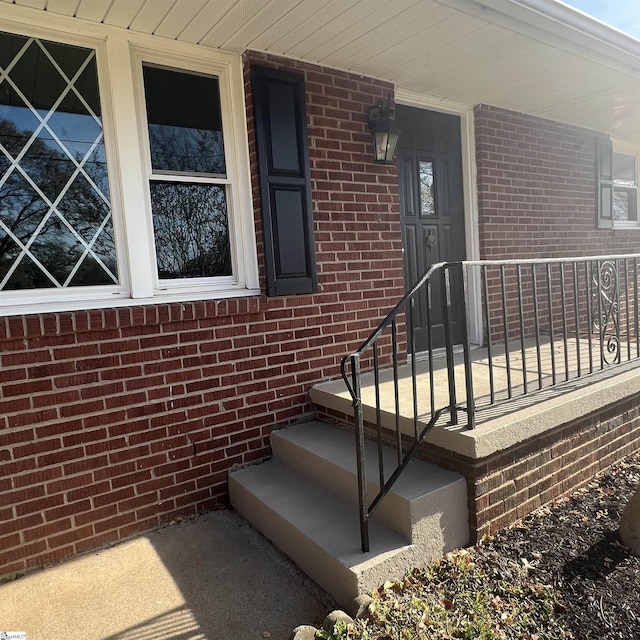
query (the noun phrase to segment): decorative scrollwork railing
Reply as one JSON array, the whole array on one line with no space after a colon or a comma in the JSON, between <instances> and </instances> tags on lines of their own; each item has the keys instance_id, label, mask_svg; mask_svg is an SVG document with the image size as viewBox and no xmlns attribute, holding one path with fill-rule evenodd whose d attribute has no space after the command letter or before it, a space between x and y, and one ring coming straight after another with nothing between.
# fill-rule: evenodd
<instances>
[{"instance_id":1,"label":"decorative scrollwork railing","mask_svg":"<svg viewBox=\"0 0 640 640\"><path fill-rule=\"evenodd\" d=\"M601 353L602 363L609 365L618 363L621 357L620 350L621 343L620 328L619 279L618 261L610 259L591 263L591 279L593 330L599 337L602 346Z\"/></svg>"}]
</instances>

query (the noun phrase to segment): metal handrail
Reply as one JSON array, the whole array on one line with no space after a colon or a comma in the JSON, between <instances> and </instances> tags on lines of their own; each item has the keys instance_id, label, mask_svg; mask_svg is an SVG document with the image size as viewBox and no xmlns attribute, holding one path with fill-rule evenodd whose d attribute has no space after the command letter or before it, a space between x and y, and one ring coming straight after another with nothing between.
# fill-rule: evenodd
<instances>
[{"instance_id":1,"label":"metal handrail","mask_svg":"<svg viewBox=\"0 0 640 640\"><path fill-rule=\"evenodd\" d=\"M458 424L460 411L467 416L466 428L474 428L478 408L497 404L553 386L560 386L609 367L640 358L640 303L639 276L640 253L581 257L443 262L432 265L401 299L357 350L343 357L340 371L351 396L354 413L362 551L369 551L368 520L434 426L448 413L448 424ZM378 446L378 493L368 505L364 467L365 423L362 386L363 374L373 377L375 417L372 435ZM434 312L438 306L441 313L446 364L446 399L436 397L434 372L437 347L433 342ZM414 325L415 305L421 300L426 306L426 352L421 355L427 363L426 374L418 374ZM381 380L389 368L393 395L394 428L382 428ZM411 408L402 407L402 413L412 413L413 434L402 433L400 390L403 367L409 368ZM477 355L472 362L470 300L470 290L476 293L475 309L481 325L475 327ZM390 473L383 468L382 443L390 440L397 452L397 465ZM455 371L460 364L464 369L465 401L459 402ZM474 370L485 369L489 387L480 390L474 387ZM421 412L419 404L427 395L421 384L425 375L428 381L429 411ZM456 363L454 339L462 348L462 363ZM457 320L460 341L454 337L453 326Z\"/></svg>"}]
</instances>

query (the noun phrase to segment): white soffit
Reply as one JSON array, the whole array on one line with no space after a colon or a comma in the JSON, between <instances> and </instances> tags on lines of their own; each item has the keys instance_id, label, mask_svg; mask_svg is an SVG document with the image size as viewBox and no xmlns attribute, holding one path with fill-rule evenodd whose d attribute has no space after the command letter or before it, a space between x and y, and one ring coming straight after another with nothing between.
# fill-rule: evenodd
<instances>
[{"instance_id":1,"label":"white soffit","mask_svg":"<svg viewBox=\"0 0 640 640\"><path fill-rule=\"evenodd\" d=\"M485 103L610 132L615 137L640 143L640 42L604 25L554 0L432 0L0 0L0 6L15 5L42 11L235 52L258 50L388 80L401 89L471 105Z\"/></svg>"}]
</instances>

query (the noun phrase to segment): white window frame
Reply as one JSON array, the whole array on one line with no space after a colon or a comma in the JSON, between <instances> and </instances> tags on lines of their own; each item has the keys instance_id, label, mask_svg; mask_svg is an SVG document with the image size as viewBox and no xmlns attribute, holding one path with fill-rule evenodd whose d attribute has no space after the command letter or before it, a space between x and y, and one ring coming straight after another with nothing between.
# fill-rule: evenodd
<instances>
[{"instance_id":1,"label":"white window frame","mask_svg":"<svg viewBox=\"0 0 640 640\"><path fill-rule=\"evenodd\" d=\"M640 148L631 144L613 140L613 154L625 155L634 157L635 161L635 170L636 174L635 178L636 184L635 190L636 194L636 210L637 220L626 220L628 221L613 220L613 228L618 229L635 229L640 228L640 172L639 168L640 164ZM613 183L613 193L616 189L615 177Z\"/></svg>"},{"instance_id":2,"label":"white window frame","mask_svg":"<svg viewBox=\"0 0 640 640\"><path fill-rule=\"evenodd\" d=\"M182 295L191 292L195 295L209 294L213 291L230 291L239 286L244 288L246 279L246 267L237 249L245 244L241 227L234 214L242 197L237 185L239 181L239 169L233 142L235 138L233 128L226 123L233 122L232 88L229 65L213 59L203 60L135 47L133 53L138 121L142 147L140 152L144 165L146 191L145 204L150 232L147 237L150 243L149 253L152 258L152 270L154 297L165 295ZM157 66L178 72L195 73L217 78L219 85L223 140L225 153L226 178L203 178L186 174L175 177L164 172L152 170L143 80L143 64ZM210 278L192 278L160 280L157 275L149 183L160 179L195 183L224 185L226 189L229 231L233 276L221 276Z\"/></svg>"},{"instance_id":3,"label":"white window frame","mask_svg":"<svg viewBox=\"0 0 640 640\"><path fill-rule=\"evenodd\" d=\"M211 299L256 295L260 294L254 218L252 201L242 62L240 56L106 26L83 24L83 36L77 35L77 22L60 16L47 15L47 28L33 21L33 14L24 13L24 21L2 20L3 32L95 49L119 279L119 285L0 291L0 317L20 314ZM198 278L158 282L149 188L150 159L142 78L142 61L184 71L218 76L227 174L227 201L233 277ZM21 13L12 7L11 18ZM0 20L6 11L0 5Z\"/></svg>"}]
</instances>

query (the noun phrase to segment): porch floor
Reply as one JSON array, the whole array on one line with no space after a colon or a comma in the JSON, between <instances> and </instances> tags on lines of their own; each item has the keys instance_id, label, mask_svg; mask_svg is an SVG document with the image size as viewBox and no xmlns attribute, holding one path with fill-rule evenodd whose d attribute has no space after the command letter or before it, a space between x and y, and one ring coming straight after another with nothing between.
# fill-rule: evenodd
<instances>
[{"instance_id":1,"label":"porch floor","mask_svg":"<svg viewBox=\"0 0 640 640\"><path fill-rule=\"evenodd\" d=\"M523 368L523 351L519 342L508 346L508 360L504 348L493 348L491 368L487 348L475 348L471 350L472 378L476 408L476 427L468 429L466 410L458 411L458 425L451 425L449 413L442 416L442 428L433 429L427 440L432 443L474 459L483 458L491 454L640 392L640 358L614 366L601 362L601 348L599 340L583 339L554 342L552 350L549 339L540 343L539 362L535 340L525 341ZM414 395L410 363L398 367L397 419L403 433L412 433L430 420L432 403L436 409L449 405L448 375L445 355L433 357L433 393L430 392L429 360L417 360L415 364L417 376ZM353 414L351 396L341 379L316 385L311 391L311 399L318 406L349 416ZM383 428L396 429L396 398L393 369L380 372L378 389L380 418ZM373 373L362 374L363 411L366 422L376 423L376 390ZM454 353L456 393L458 405L466 405L466 385L462 351ZM621 343L622 358L635 357L637 345ZM496 404L490 404L492 375ZM525 376L528 393L523 396ZM511 380L511 399L508 392L509 376Z\"/></svg>"}]
</instances>

